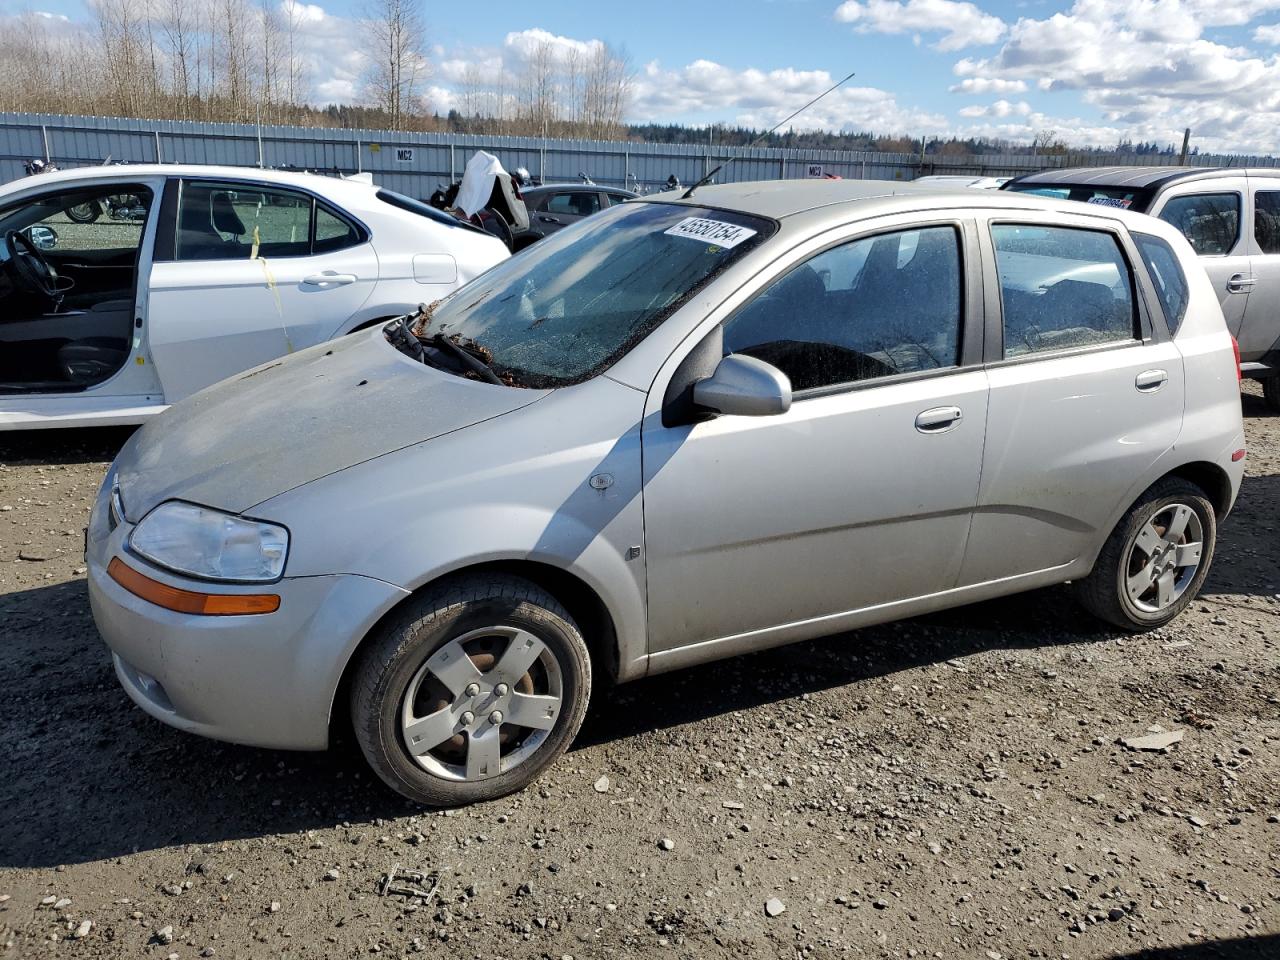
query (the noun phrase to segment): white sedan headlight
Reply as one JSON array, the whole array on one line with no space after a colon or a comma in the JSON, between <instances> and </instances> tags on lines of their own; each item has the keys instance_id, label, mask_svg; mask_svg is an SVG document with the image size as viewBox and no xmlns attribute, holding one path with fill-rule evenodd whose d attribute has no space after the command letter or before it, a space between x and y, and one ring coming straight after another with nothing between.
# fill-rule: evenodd
<instances>
[{"instance_id":1,"label":"white sedan headlight","mask_svg":"<svg viewBox=\"0 0 1280 960\"><path fill-rule=\"evenodd\" d=\"M176 572L208 580L236 582L268 582L276 580L282 575L288 551L289 535L287 529L275 524L244 518L213 509L179 501L168 501L146 515L130 535L129 547L141 557Z\"/></svg>"}]
</instances>

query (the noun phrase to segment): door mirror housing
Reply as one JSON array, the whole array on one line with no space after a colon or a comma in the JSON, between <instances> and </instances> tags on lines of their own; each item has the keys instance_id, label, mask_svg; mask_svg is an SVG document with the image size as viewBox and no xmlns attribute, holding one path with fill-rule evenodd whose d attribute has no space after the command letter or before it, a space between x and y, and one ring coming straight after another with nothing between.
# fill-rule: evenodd
<instances>
[{"instance_id":1,"label":"door mirror housing","mask_svg":"<svg viewBox=\"0 0 1280 960\"><path fill-rule=\"evenodd\" d=\"M46 225L33 225L26 230L33 245L41 251L52 250L57 246L58 235L55 229Z\"/></svg>"},{"instance_id":2,"label":"door mirror housing","mask_svg":"<svg viewBox=\"0 0 1280 960\"><path fill-rule=\"evenodd\" d=\"M720 415L749 416L771 416L783 414L789 410L792 398L792 390L789 378L779 369L759 359L741 354L731 354L722 358L711 377L696 382L693 387L693 400L696 405Z\"/></svg>"}]
</instances>

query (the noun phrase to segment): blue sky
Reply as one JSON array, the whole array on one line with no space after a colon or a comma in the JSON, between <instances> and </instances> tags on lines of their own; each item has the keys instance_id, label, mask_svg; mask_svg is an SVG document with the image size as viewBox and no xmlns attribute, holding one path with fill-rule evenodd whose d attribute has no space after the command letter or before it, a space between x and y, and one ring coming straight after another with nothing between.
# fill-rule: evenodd
<instances>
[{"instance_id":1,"label":"blue sky","mask_svg":"<svg viewBox=\"0 0 1280 960\"><path fill-rule=\"evenodd\" d=\"M719 0L476 2L425 0L433 71L429 95L438 108L455 104L465 65L479 63L516 79L530 42L550 42L564 49L601 41L627 50L637 74L630 119L770 125L851 69L859 74L850 85L805 116L797 125L919 135L975 134L1026 141L1040 131L1051 131L1071 143L1109 145L1122 138L1173 142L1191 125L1195 143L1207 151L1275 152L1280 145L1280 0ZM359 0L320 0L308 5L312 83L317 101L358 97ZM0 0L0 10L39 9L84 20L85 0Z\"/></svg>"}]
</instances>

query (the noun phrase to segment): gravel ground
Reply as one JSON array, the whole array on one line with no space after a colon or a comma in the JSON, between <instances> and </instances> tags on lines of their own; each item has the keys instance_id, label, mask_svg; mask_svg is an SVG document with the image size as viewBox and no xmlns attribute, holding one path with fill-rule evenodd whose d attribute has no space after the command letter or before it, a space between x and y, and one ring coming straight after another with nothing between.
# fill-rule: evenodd
<instances>
[{"instance_id":1,"label":"gravel ground","mask_svg":"<svg viewBox=\"0 0 1280 960\"><path fill-rule=\"evenodd\" d=\"M0 957L263 957L270 956L627 957L1258 958L1280 958L1280 673L1276 656L1280 633L1280 420L1246 395L1250 472L1202 600L1169 629L1124 637L1085 617L1059 588L763 653L623 687L594 707L574 749L528 792L495 803L447 813L420 813L372 780L349 744L327 754L281 753L216 744L163 727L132 706L118 686L89 614L80 556L81 528L97 484L123 432L83 432L0 437L0 798ZM1116 742L1158 726L1186 734L1168 753L1128 751ZM379 895L383 875L394 867L418 872L434 896Z\"/></svg>"}]
</instances>

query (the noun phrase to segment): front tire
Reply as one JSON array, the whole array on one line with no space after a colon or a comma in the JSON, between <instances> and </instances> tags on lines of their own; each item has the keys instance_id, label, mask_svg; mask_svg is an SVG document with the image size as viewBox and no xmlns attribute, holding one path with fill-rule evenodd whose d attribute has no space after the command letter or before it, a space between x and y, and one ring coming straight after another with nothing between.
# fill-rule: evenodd
<instances>
[{"instance_id":1,"label":"front tire","mask_svg":"<svg viewBox=\"0 0 1280 960\"><path fill-rule=\"evenodd\" d=\"M1076 585L1078 598L1084 607L1104 621L1128 631L1139 632L1163 626L1180 614L1195 599L1208 573L1216 540L1216 516L1213 507L1201 487L1180 478L1166 477L1146 490L1117 526L1105 544L1090 575Z\"/></svg>"},{"instance_id":2,"label":"front tire","mask_svg":"<svg viewBox=\"0 0 1280 960\"><path fill-rule=\"evenodd\" d=\"M1280 376L1272 376L1262 380L1264 402L1270 411L1276 413L1280 413Z\"/></svg>"},{"instance_id":3,"label":"front tire","mask_svg":"<svg viewBox=\"0 0 1280 960\"><path fill-rule=\"evenodd\" d=\"M455 806L494 799L524 788L564 752L581 726L591 692L591 667L587 647L576 624L555 598L531 582L511 575L464 576L438 585L410 601L362 654L352 688L351 709L354 733L370 766L388 785L410 799L429 806Z\"/></svg>"}]
</instances>

